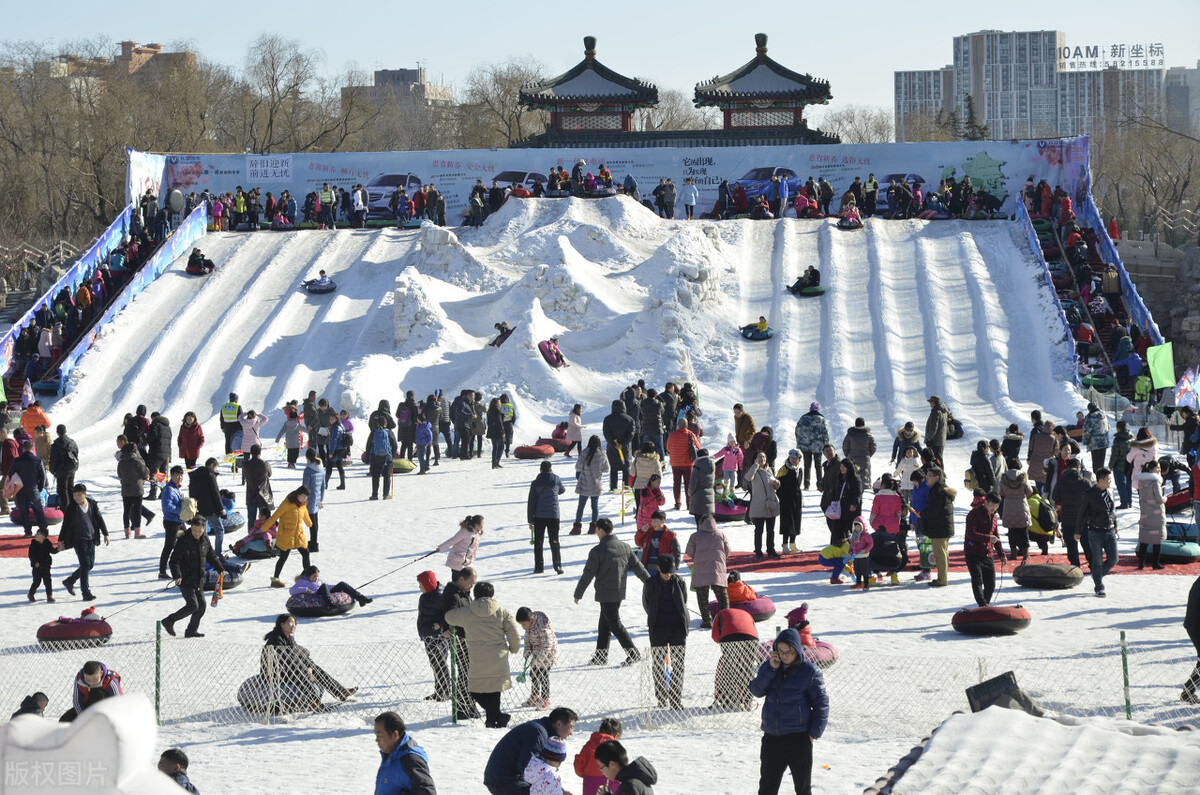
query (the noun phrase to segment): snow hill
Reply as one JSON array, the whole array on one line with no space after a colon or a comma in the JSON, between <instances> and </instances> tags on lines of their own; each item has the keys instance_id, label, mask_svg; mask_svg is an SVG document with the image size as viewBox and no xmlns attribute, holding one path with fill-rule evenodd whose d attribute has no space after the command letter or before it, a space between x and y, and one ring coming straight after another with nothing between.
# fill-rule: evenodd
<instances>
[{"instance_id":1,"label":"snow hill","mask_svg":"<svg viewBox=\"0 0 1200 795\"><path fill-rule=\"evenodd\" d=\"M1000 222L871 222L863 231L842 232L830 220L667 222L625 199L510 202L481 229L456 233L442 229L208 235L200 245L222 267L208 279L184 275L181 262L137 299L90 351L58 412L69 420L126 410L143 401L176 418L188 409L210 419L227 392L236 390L245 405L273 407L312 388L364 416L380 398L397 399L401 387L425 395L437 386L451 394L469 386L489 395L508 390L517 401L520 432L532 437L581 401L587 422L598 423L621 388L643 376L650 384L689 380L699 384L702 404L724 416L729 405L741 401L760 423L788 429L814 398L824 406L837 434L860 415L880 431L925 418L927 395L940 394L969 432L989 434L1040 406L1055 416L1072 416L1079 401L1066 382L1069 350L1052 294L1015 226ZM828 290L823 298L797 299L783 290L810 264L817 264ZM552 372L536 351L536 342L555 334L572 368ZM333 296L311 296L296 286L323 267L340 286ZM736 327L766 315L776 335L766 343L747 342ZM502 318L517 328L500 350L485 346Z\"/></svg>"}]
</instances>

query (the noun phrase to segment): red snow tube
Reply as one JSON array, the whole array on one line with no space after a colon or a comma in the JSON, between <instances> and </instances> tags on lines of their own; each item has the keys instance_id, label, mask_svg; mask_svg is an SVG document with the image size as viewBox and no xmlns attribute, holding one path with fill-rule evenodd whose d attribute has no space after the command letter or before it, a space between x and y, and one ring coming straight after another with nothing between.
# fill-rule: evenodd
<instances>
[{"instance_id":1,"label":"red snow tube","mask_svg":"<svg viewBox=\"0 0 1200 795\"><path fill-rule=\"evenodd\" d=\"M519 459L540 459L552 457L556 451L550 444L537 444L531 445L519 446L513 450L513 455Z\"/></svg>"},{"instance_id":2,"label":"red snow tube","mask_svg":"<svg viewBox=\"0 0 1200 795\"><path fill-rule=\"evenodd\" d=\"M821 668L827 668L832 666L838 660L838 654L836 648L827 642L818 640L814 646L806 646L802 647L803 653L808 660Z\"/></svg>"},{"instance_id":3,"label":"red snow tube","mask_svg":"<svg viewBox=\"0 0 1200 795\"><path fill-rule=\"evenodd\" d=\"M559 452L564 453L570 448L572 443L566 439L542 438L537 439L536 446L548 446L552 448L554 452Z\"/></svg>"},{"instance_id":4,"label":"red snow tube","mask_svg":"<svg viewBox=\"0 0 1200 795\"><path fill-rule=\"evenodd\" d=\"M343 615L351 611L356 603L347 593L339 592L331 592L328 604L322 597L315 593L298 594L290 597L287 601L286 608L289 613L297 617L322 617Z\"/></svg>"},{"instance_id":5,"label":"red snow tube","mask_svg":"<svg viewBox=\"0 0 1200 795\"><path fill-rule=\"evenodd\" d=\"M1013 635L1030 625L1031 619L1029 612L1020 605L1000 607L989 606L960 609L952 618L952 627L961 634L980 636Z\"/></svg>"},{"instance_id":6,"label":"red snow tube","mask_svg":"<svg viewBox=\"0 0 1200 795\"><path fill-rule=\"evenodd\" d=\"M1176 492L1167 496L1165 502L1166 511L1169 513L1179 513L1191 507L1192 501L1191 489L1189 488L1181 492Z\"/></svg>"},{"instance_id":7,"label":"red snow tube","mask_svg":"<svg viewBox=\"0 0 1200 795\"><path fill-rule=\"evenodd\" d=\"M60 524L63 520L63 515L62 511L56 508L43 508L47 525L53 525ZM16 525L23 525L24 512L14 507L10 514L11 521ZM36 514L31 517L31 523L36 524Z\"/></svg>"},{"instance_id":8,"label":"red snow tube","mask_svg":"<svg viewBox=\"0 0 1200 795\"><path fill-rule=\"evenodd\" d=\"M748 507L743 505L735 505L731 507L719 502L715 507L714 512L714 519L718 522L726 522L742 520L747 512Z\"/></svg>"},{"instance_id":9,"label":"red snow tube","mask_svg":"<svg viewBox=\"0 0 1200 795\"><path fill-rule=\"evenodd\" d=\"M75 620L73 621L51 621L39 627L36 634L39 643L61 649L69 649L93 647L107 643L112 635L112 629L108 622L103 620Z\"/></svg>"},{"instance_id":10,"label":"red snow tube","mask_svg":"<svg viewBox=\"0 0 1200 795\"><path fill-rule=\"evenodd\" d=\"M730 605L730 609L740 609L750 613L756 622L768 621L775 614L776 608L774 602L767 597L761 596L753 600ZM710 601L710 615L714 615L721 609L717 601Z\"/></svg>"},{"instance_id":11,"label":"red snow tube","mask_svg":"<svg viewBox=\"0 0 1200 795\"><path fill-rule=\"evenodd\" d=\"M545 360L552 368L560 368L563 364L557 360L551 350L549 340L545 340L538 343L538 349Z\"/></svg>"}]
</instances>

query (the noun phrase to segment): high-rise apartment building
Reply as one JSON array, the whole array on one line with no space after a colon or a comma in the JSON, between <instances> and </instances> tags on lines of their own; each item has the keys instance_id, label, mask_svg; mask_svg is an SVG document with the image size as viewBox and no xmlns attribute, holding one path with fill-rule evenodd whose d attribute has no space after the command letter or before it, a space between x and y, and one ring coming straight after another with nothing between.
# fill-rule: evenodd
<instances>
[{"instance_id":1,"label":"high-rise apartment building","mask_svg":"<svg viewBox=\"0 0 1200 795\"><path fill-rule=\"evenodd\" d=\"M1193 70L1178 70L1173 93L1168 90L1162 44L1149 42L1070 47L1062 31L1031 31L1011 32L986 30L953 38L953 64L939 70L894 72L896 141L918 140L928 136L930 120L956 113L960 121L966 121L969 97L977 122L987 126L990 137L1001 140L1058 137L1096 132L1107 124L1139 112L1161 116L1169 103L1177 115L1200 115L1200 80Z\"/></svg>"}]
</instances>

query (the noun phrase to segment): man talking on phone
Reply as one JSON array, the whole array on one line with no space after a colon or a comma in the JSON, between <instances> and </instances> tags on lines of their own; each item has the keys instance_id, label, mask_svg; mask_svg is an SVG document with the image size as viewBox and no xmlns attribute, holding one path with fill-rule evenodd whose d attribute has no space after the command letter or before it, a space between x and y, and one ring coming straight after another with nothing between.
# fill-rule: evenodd
<instances>
[{"instance_id":1,"label":"man talking on phone","mask_svg":"<svg viewBox=\"0 0 1200 795\"><path fill-rule=\"evenodd\" d=\"M754 697L765 697L762 715L763 736L761 745L759 795L778 795L784 771L790 769L796 795L810 795L813 754L813 743L822 736L827 724L829 711L829 700L822 674L818 668L803 655L799 633L795 628L789 628L778 634L768 660L761 665L749 688Z\"/></svg>"}]
</instances>

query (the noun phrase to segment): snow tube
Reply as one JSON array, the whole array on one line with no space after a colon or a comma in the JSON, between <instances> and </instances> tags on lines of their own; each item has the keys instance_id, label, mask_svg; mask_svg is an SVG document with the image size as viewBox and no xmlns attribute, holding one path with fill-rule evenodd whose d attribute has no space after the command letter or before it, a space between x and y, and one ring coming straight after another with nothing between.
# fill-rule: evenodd
<instances>
[{"instance_id":1,"label":"snow tube","mask_svg":"<svg viewBox=\"0 0 1200 795\"><path fill-rule=\"evenodd\" d=\"M774 602L767 597L761 596L753 600L730 605L730 608L740 609L750 613L756 622L760 622L768 620L775 615L776 608ZM717 601L710 601L710 614L714 615L721 609Z\"/></svg>"},{"instance_id":2,"label":"snow tube","mask_svg":"<svg viewBox=\"0 0 1200 795\"><path fill-rule=\"evenodd\" d=\"M549 365L554 368L558 368L562 367L562 363L555 360L554 356L551 352L550 344L548 340L544 340L538 343L538 348L542 356Z\"/></svg>"},{"instance_id":3,"label":"snow tube","mask_svg":"<svg viewBox=\"0 0 1200 795\"><path fill-rule=\"evenodd\" d=\"M844 223L840 219L835 226L840 230L849 231L858 230L863 228L863 224L861 222L849 223Z\"/></svg>"},{"instance_id":4,"label":"snow tube","mask_svg":"<svg viewBox=\"0 0 1200 795\"><path fill-rule=\"evenodd\" d=\"M40 626L37 631L37 638L40 643L60 649L79 649L103 645L109 641L112 635L112 629L108 622L103 620L88 620L82 619L70 621L52 621Z\"/></svg>"},{"instance_id":5,"label":"snow tube","mask_svg":"<svg viewBox=\"0 0 1200 795\"><path fill-rule=\"evenodd\" d=\"M1029 626L1031 619L1029 612L1019 604L1014 606L987 606L960 609L952 618L952 627L961 634L979 636L1012 635Z\"/></svg>"},{"instance_id":6,"label":"snow tube","mask_svg":"<svg viewBox=\"0 0 1200 795\"><path fill-rule=\"evenodd\" d=\"M237 693L237 700L242 707L250 712L275 714L308 710L312 708L321 695L321 690L311 683L299 683L287 682L272 686L256 674L243 682Z\"/></svg>"},{"instance_id":7,"label":"snow tube","mask_svg":"<svg viewBox=\"0 0 1200 795\"><path fill-rule=\"evenodd\" d=\"M1032 223L1035 230L1042 232L1053 232L1053 223L1045 217L1034 218Z\"/></svg>"},{"instance_id":8,"label":"snow tube","mask_svg":"<svg viewBox=\"0 0 1200 795\"><path fill-rule=\"evenodd\" d=\"M716 522L726 522L743 520L748 509L746 505L740 505L728 506L723 503L719 503L715 505L714 516Z\"/></svg>"},{"instance_id":9,"label":"snow tube","mask_svg":"<svg viewBox=\"0 0 1200 795\"><path fill-rule=\"evenodd\" d=\"M963 438L964 434L964 430L961 422L956 419L951 419L948 424L946 436L947 440L953 440Z\"/></svg>"},{"instance_id":10,"label":"snow tube","mask_svg":"<svg viewBox=\"0 0 1200 795\"><path fill-rule=\"evenodd\" d=\"M826 287L823 285L815 285L802 288L794 294L803 297L811 297L823 295L826 291Z\"/></svg>"},{"instance_id":11,"label":"snow tube","mask_svg":"<svg viewBox=\"0 0 1200 795\"><path fill-rule=\"evenodd\" d=\"M330 293L336 290L337 286L335 282L331 279L323 283L318 283L314 280L303 283L304 288L309 292L315 294L323 294Z\"/></svg>"},{"instance_id":12,"label":"snow tube","mask_svg":"<svg viewBox=\"0 0 1200 795\"><path fill-rule=\"evenodd\" d=\"M564 453L571 447L571 442L565 439L548 438L542 437L537 440L536 446L548 446L552 448L554 452Z\"/></svg>"},{"instance_id":13,"label":"snow tube","mask_svg":"<svg viewBox=\"0 0 1200 795\"><path fill-rule=\"evenodd\" d=\"M1196 542L1200 542L1200 535L1195 524L1191 523L1167 522L1167 539L1172 540Z\"/></svg>"},{"instance_id":14,"label":"snow tube","mask_svg":"<svg viewBox=\"0 0 1200 795\"><path fill-rule=\"evenodd\" d=\"M1192 505L1192 490L1189 484L1181 490L1175 491L1166 496L1165 505L1166 513L1173 514L1184 512L1190 510ZM1195 535L1194 525L1192 525L1193 530L1191 535ZM1197 540L1194 536L1187 540Z\"/></svg>"},{"instance_id":15,"label":"snow tube","mask_svg":"<svg viewBox=\"0 0 1200 795\"><path fill-rule=\"evenodd\" d=\"M63 513L60 509L47 507L43 509L47 525L53 525L60 524L63 520ZM11 511L10 519L14 525L23 525L24 512L14 507ZM31 520L33 524L36 524L36 516L32 516Z\"/></svg>"},{"instance_id":16,"label":"snow tube","mask_svg":"<svg viewBox=\"0 0 1200 795\"><path fill-rule=\"evenodd\" d=\"M1100 391L1110 391L1114 389L1116 385L1116 377L1111 375L1085 375L1080 378L1081 385L1094 388Z\"/></svg>"},{"instance_id":17,"label":"snow tube","mask_svg":"<svg viewBox=\"0 0 1200 795\"><path fill-rule=\"evenodd\" d=\"M500 334L488 344L489 346L496 347L500 347L511 335L515 329L515 327L509 329L509 330Z\"/></svg>"},{"instance_id":18,"label":"snow tube","mask_svg":"<svg viewBox=\"0 0 1200 795\"><path fill-rule=\"evenodd\" d=\"M244 581L244 577L242 573L235 573L231 571L226 571L224 580L222 586L222 590L238 587ZM215 591L218 575L216 569L206 569L205 580L203 587L203 591Z\"/></svg>"},{"instance_id":19,"label":"snow tube","mask_svg":"<svg viewBox=\"0 0 1200 795\"><path fill-rule=\"evenodd\" d=\"M240 512L234 511L232 512L227 512L227 516L221 519L223 526L224 532L230 532L238 530L246 525L246 517Z\"/></svg>"},{"instance_id":20,"label":"snow tube","mask_svg":"<svg viewBox=\"0 0 1200 795\"><path fill-rule=\"evenodd\" d=\"M242 559L255 560L269 558L277 555L274 546L265 538L246 538L241 540L242 543L233 545L234 554Z\"/></svg>"},{"instance_id":21,"label":"snow tube","mask_svg":"<svg viewBox=\"0 0 1200 795\"><path fill-rule=\"evenodd\" d=\"M1062 254L1061 250L1058 246L1048 242L1042 242L1042 250L1044 258L1049 262L1057 260L1061 258Z\"/></svg>"},{"instance_id":22,"label":"snow tube","mask_svg":"<svg viewBox=\"0 0 1200 795\"><path fill-rule=\"evenodd\" d=\"M773 329L768 328L766 331L761 331L751 324L740 329L741 335L748 340L757 341L762 341L768 339L773 336Z\"/></svg>"},{"instance_id":23,"label":"snow tube","mask_svg":"<svg viewBox=\"0 0 1200 795\"><path fill-rule=\"evenodd\" d=\"M838 654L836 648L832 645L826 642L818 640L814 646L803 646L802 650L806 658L820 668L829 668L838 660Z\"/></svg>"},{"instance_id":24,"label":"snow tube","mask_svg":"<svg viewBox=\"0 0 1200 795\"><path fill-rule=\"evenodd\" d=\"M1200 544L1190 541L1169 539L1161 544L1161 561L1165 563L1184 564L1189 564L1200 561Z\"/></svg>"},{"instance_id":25,"label":"snow tube","mask_svg":"<svg viewBox=\"0 0 1200 795\"><path fill-rule=\"evenodd\" d=\"M190 275L210 275L213 271L204 267L205 266L199 264L195 265L190 264L185 267L185 272Z\"/></svg>"},{"instance_id":26,"label":"snow tube","mask_svg":"<svg viewBox=\"0 0 1200 795\"><path fill-rule=\"evenodd\" d=\"M1081 582L1084 576L1082 568L1065 564L1042 563L1025 563L1014 568L1012 575L1014 582L1021 587L1042 590L1057 590L1073 588Z\"/></svg>"},{"instance_id":27,"label":"snow tube","mask_svg":"<svg viewBox=\"0 0 1200 795\"><path fill-rule=\"evenodd\" d=\"M291 596L287 601L286 608L289 613L297 617L322 617L343 615L351 611L355 604L353 599L347 594L340 592L332 592L328 605L322 597L315 593L308 593Z\"/></svg>"},{"instance_id":28,"label":"snow tube","mask_svg":"<svg viewBox=\"0 0 1200 795\"><path fill-rule=\"evenodd\" d=\"M545 444L519 446L512 451L515 458L524 460L535 459L540 459L552 457L556 451L551 445Z\"/></svg>"},{"instance_id":29,"label":"snow tube","mask_svg":"<svg viewBox=\"0 0 1200 795\"><path fill-rule=\"evenodd\" d=\"M56 379L54 380L47 380L35 381L32 386L32 390L35 395L41 395L54 396L58 394L60 387L60 381Z\"/></svg>"},{"instance_id":30,"label":"snow tube","mask_svg":"<svg viewBox=\"0 0 1200 795\"><path fill-rule=\"evenodd\" d=\"M393 471L399 474L404 474L412 472L417 467L412 460L396 457L393 462Z\"/></svg>"}]
</instances>

